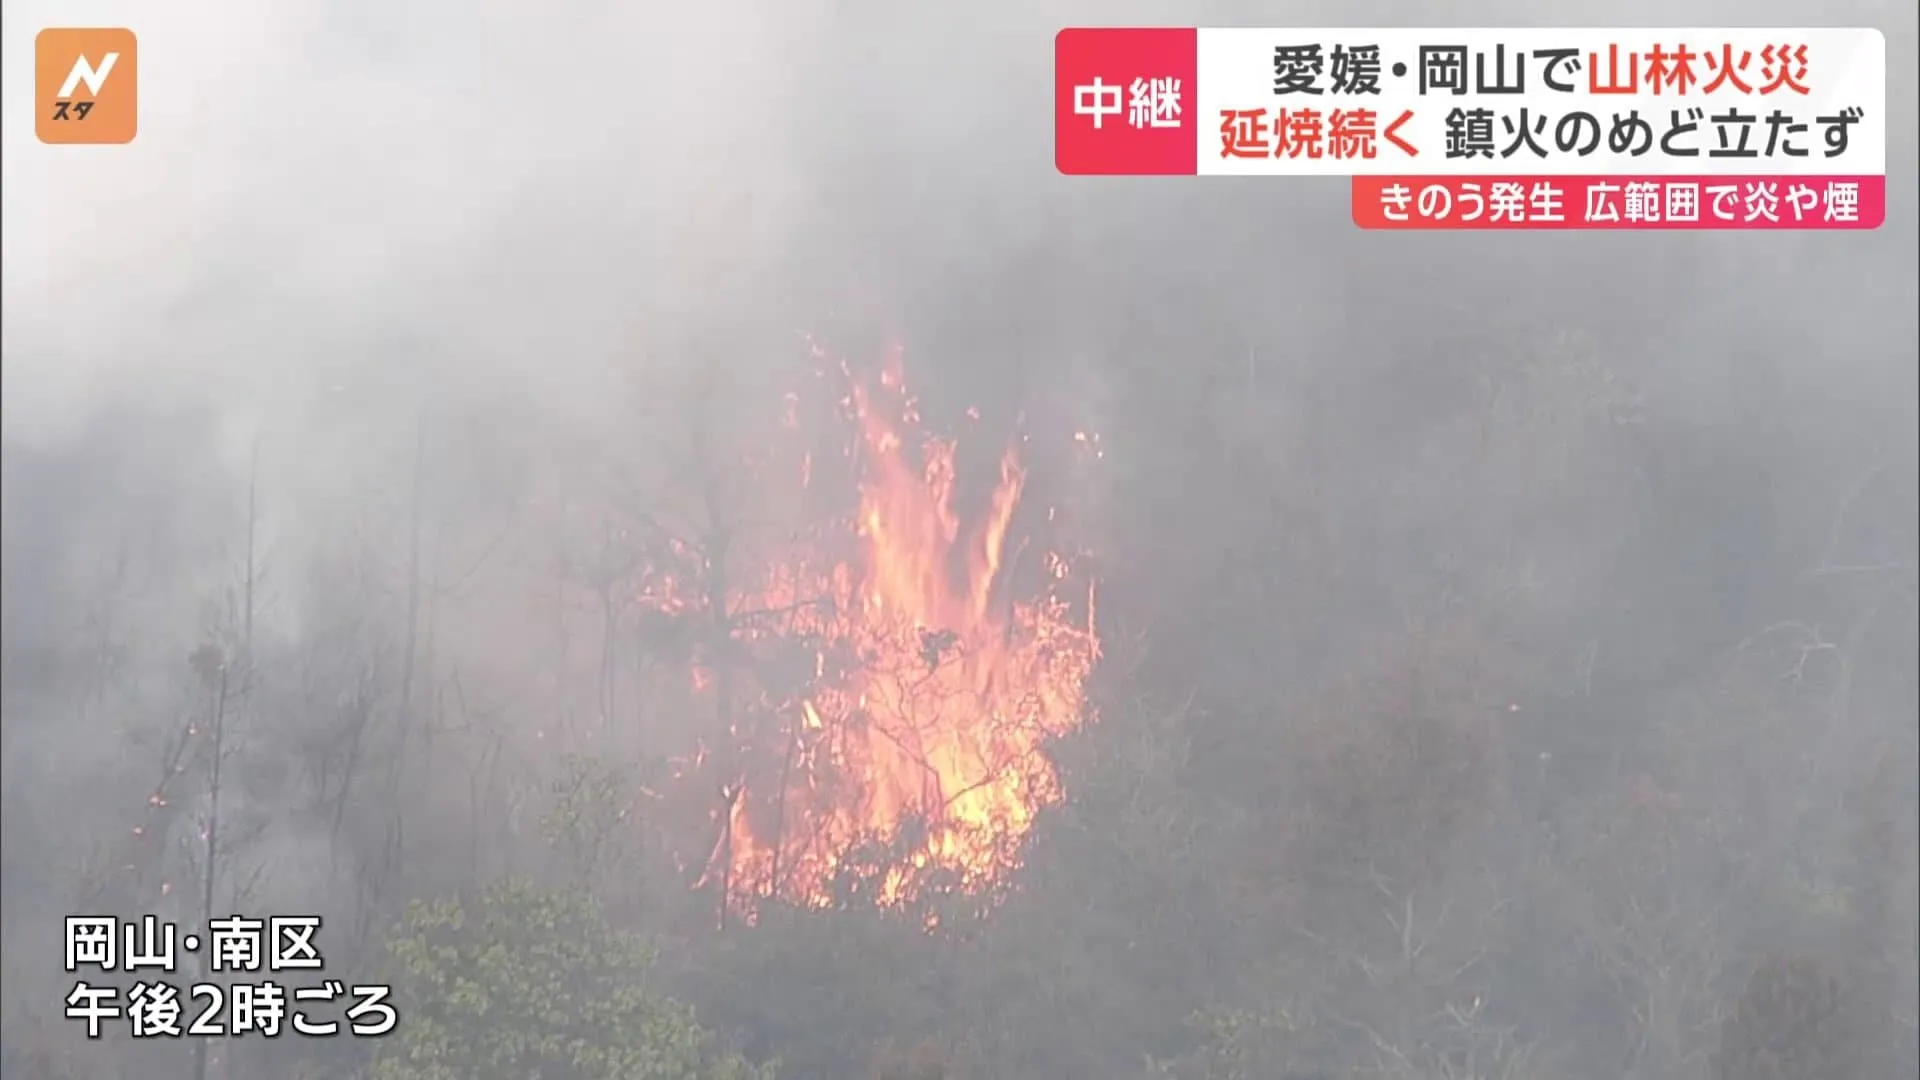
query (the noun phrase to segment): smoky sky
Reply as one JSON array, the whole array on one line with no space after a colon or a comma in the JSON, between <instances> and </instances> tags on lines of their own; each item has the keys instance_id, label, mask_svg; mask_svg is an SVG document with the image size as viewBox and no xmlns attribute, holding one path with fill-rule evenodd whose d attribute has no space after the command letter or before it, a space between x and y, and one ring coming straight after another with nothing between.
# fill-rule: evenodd
<instances>
[{"instance_id":1,"label":"smoky sky","mask_svg":"<svg viewBox=\"0 0 1920 1080\"><path fill-rule=\"evenodd\" d=\"M228 490L256 452L276 494L269 529L311 535L333 528L329 498L391 478L422 408L471 412L528 438L581 425L641 430L651 423L620 388L633 372L715 367L754 377L801 354L800 332L845 331L850 350L869 355L883 336L904 342L912 376L942 400L1097 427L1122 354L1159 379L1220 387L1201 397L1169 396L1183 423L1244 424L1255 440L1285 380L1263 377L1257 405L1243 373L1315 365L1371 396L1336 419L1363 440L1442 420L1446 387L1472 357L1572 336L1618 359L1668 411L1714 422L1735 417L1756 384L1832 416L1837 438L1866 432L1894 453L1913 444L1915 11L1897 4L1556 4L1553 24L1866 23L1888 34L1890 217L1875 234L1454 236L1365 235L1352 229L1340 181L1062 178L1051 167L1052 34L1065 24L1360 25L1439 21L1405 3L906 5L844 0L685 5L251 4L196 2L156 6L109 2L8 4L5 15L4 420L9 472L37 468L55 477L10 495L9 560L28 527L54 533L34 550L77 552L99 508L131 505L141 492ZM140 137L128 147L42 147L29 124L32 35L44 25L128 25L141 36ZM1538 24L1537 5L1479 3L1449 10L1452 25ZM1115 430L1113 484L1147 470Z\"/></svg>"},{"instance_id":2,"label":"smoky sky","mask_svg":"<svg viewBox=\"0 0 1920 1080\"><path fill-rule=\"evenodd\" d=\"M938 346L996 352L1063 351L1107 310L1152 303L1170 323L1198 321L1207 302L1249 324L1296 299L1317 309L1294 332L1325 335L1354 294L1423 292L1431 322L1477 283L1552 282L1532 303L1649 321L1738 320L1739 307L1785 297L1814 308L1823 289L1844 304L1893 303L1910 287L1913 9L1896 3L1556 5L1558 24L1866 23L1888 30L1894 211L1884 231L1869 237L1365 237L1348 227L1338 183L1073 180L1051 172L1048 94L1052 31L1066 24L1396 24L1430 17L1405 5L1058 3L1012 7L804 2L697 5L232 4L16 3L6 10L5 325L7 432L12 441L70 437L111 400L210 402L219 418L247 430L304 413L364 357L372 396L441 392L449 382L574 406L592 402L607 367L744 346L745 328L772 334L844 313L943 330ZM42 148L28 123L32 34L44 25L129 25L141 35L143 98L139 140L122 148ZM1456 25L1541 21L1521 4L1476 4L1450 12ZM1347 274L1357 282L1346 297L1324 294Z\"/></svg>"}]
</instances>

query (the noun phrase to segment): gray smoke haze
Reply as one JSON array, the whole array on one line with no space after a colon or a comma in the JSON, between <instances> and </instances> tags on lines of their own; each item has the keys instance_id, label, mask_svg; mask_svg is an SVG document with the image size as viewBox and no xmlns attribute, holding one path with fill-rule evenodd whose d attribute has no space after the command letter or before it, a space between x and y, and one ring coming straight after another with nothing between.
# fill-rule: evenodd
<instances>
[{"instance_id":1,"label":"gray smoke haze","mask_svg":"<svg viewBox=\"0 0 1920 1080\"><path fill-rule=\"evenodd\" d=\"M588 487L682 478L691 388L717 382L721 411L748 439L808 365L804 334L821 334L858 365L893 338L942 424L979 405L989 444L1030 431L1040 496L1078 508L1136 667L1101 672L1106 715L1062 817L1090 836L1124 815L1093 803L1161 768L1205 835L1266 836L1256 816L1296 750L1213 750L1381 675L1409 628L1488 610L1486 636L1525 656L1492 693L1515 713L1513 800L1601 797L1636 767L1750 822L1772 821L1778 777L1817 761L1795 804L1842 811L1868 765L1913 740L1920 303L1915 5L1895 2L1589 3L1193 3L916 4L837 0L686 4L229 3L19 0L5 6L3 353L6 1043L81 1041L57 1016L56 927L116 854L179 718L202 706L183 660L233 606L255 485L262 714L288 719L247 729L233 802L247 832L257 909L378 910L336 867L380 846L375 810L295 814L304 749L366 689L394 716L392 679L404 651L435 707L495 715L532 776L598 744L546 744L596 693L593 596L550 618L535 600L603 533ZM1373 235L1352 228L1345 181L1070 179L1053 171L1050 104L1053 34L1067 25L1713 25L1876 25L1888 38L1889 218L1872 234ZM1227 1001L1280 1000L1251 960L1267 903L1194 900L1176 916L1108 912L1118 840L1095 854L1038 844L1035 893L1100 911L1050 921L1042 899L1008 915L998 961L1072 938L1085 1005L1051 1017L1046 1038L1001 1015L952 1035L980 1077L1108 1077L1172 1046L1185 1015ZM133 27L141 43L141 133L126 147L46 147L32 135L32 38L48 25ZM408 765L413 828L450 853L473 840L472 878L537 866L533 802L470 810L468 767ZM749 1049L783 1053L806 1080L928 1020L875 1020L834 1049L775 1046L794 1002L744 1006L759 978L685 946L681 990ZM1593 748L1609 676L1649 731L1698 709L1702 731L1773 724L1751 740ZM1830 878L1844 825L1821 819L1753 858ZM1804 724L1753 703L1833 655ZM1725 664L1784 639L1754 699L1724 692ZM410 513L436 616L419 634L405 602ZM1705 1061L1647 1038L1634 1077L1685 1080ZM1262 896L1348 860L1319 856L1221 889ZM1619 1078L1627 1067L1581 1043L1551 1076ZM1068 469L1067 434L1097 430L1108 455L1091 477ZM1228 840L1198 840L1167 881L1228 864ZM1489 850L1518 851L1523 830L1504 818L1461 827ZM1116 715L1172 702L1204 716L1160 729ZM424 896L472 886L436 862L405 886ZM1594 981L1516 1025L1585 1013ZM1547 962L1510 961L1513 986L1561 986ZM1911 833L1916 779L1898 765L1899 835ZM1773 933L1758 899L1727 935ZM1000 978L966 968L958 1000ZM28 1063L4 1077L86 1076ZM1589 747L1578 777L1545 772Z\"/></svg>"},{"instance_id":2,"label":"gray smoke haze","mask_svg":"<svg viewBox=\"0 0 1920 1080\"><path fill-rule=\"evenodd\" d=\"M753 323L783 328L859 302L888 313L992 304L950 321L1008 323L1011 298L1098 289L1122 250L1159 247L1167 278L1231 279L1272 298L1395 262L1416 279L1447 262L1472 265L1479 238L1447 239L1460 249L1374 256L1371 239L1346 233L1339 184L1195 184L1078 182L1051 175L1046 91L1053 30L1065 24L1163 23L1173 12L1147 4L1049 4L1019 16L812 2L632 10L306 5L282 12L203 4L133 12L111 4L13 5L7 13L10 129L6 167L6 426L15 441L68 440L115 402L213 404L224 426L246 432L310 412L326 393L427 396L464 390L592 404L612 368L653 361L690 336ZM1651 248L1640 238L1545 238L1507 256L1518 280L1558 267L1565 304L1608 305L1657 281L1674 318L1696 317L1721 332L1720 298L1753 304L1755 290L1782 290L1811 308L1817 287L1885 308L1905 278L1868 267L1863 248L1904 267L1904 214L1866 238L1686 240ZM113 24L136 23L144 45L142 135L129 148L73 152L38 151L26 119L32 33L49 22ZM1230 24L1403 22L1393 4L1184 5L1180 20ZM1905 5L1855 3L1820 12L1821 19L1886 27L1894 108L1912 104ZM1702 5L1614 4L1555 10L1560 23L1715 23L1732 15ZM1520 4L1455 12L1458 26L1528 22ZM1741 23L1805 21L1804 6L1775 3L1738 9ZM1890 121L1892 165L1912 158L1909 124ZM1846 267L1809 263L1844 242ZM1859 327L1863 320L1834 318L1823 331ZM371 353L354 381L336 378Z\"/></svg>"}]
</instances>

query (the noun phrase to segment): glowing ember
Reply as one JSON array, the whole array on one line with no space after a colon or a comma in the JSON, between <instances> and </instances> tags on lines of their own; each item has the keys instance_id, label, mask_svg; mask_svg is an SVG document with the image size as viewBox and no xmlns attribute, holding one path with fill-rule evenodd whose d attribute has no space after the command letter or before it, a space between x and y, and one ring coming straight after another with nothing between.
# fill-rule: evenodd
<instances>
[{"instance_id":1,"label":"glowing ember","mask_svg":"<svg viewBox=\"0 0 1920 1080\"><path fill-rule=\"evenodd\" d=\"M728 600L739 657L727 683L741 698L724 819L705 881L720 881L735 909L749 912L760 897L819 907L860 897L891 905L943 888L981 894L1007 879L1038 810L1062 795L1044 746L1089 715L1083 687L1099 653L1091 585L1070 604L1071 560L1057 552L1036 553L1009 540L1026 477L1012 449L1001 458L997 483L971 523L957 510L955 443L933 437L912 448L901 435L919 422L894 358L871 389L855 378L844 404L858 435L849 450L859 484L857 513L833 535L796 537L755 588ZM762 672L797 646L811 670L791 673L784 685ZM693 673L698 692L711 694L719 673L710 668ZM803 483L816 472L805 456L794 464Z\"/></svg>"}]
</instances>

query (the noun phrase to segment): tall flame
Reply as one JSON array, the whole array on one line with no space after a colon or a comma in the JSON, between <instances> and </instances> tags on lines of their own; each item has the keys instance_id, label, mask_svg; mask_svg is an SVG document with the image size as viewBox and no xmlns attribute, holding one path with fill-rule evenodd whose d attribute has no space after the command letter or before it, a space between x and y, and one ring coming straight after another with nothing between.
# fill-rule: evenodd
<instances>
[{"instance_id":1,"label":"tall flame","mask_svg":"<svg viewBox=\"0 0 1920 1080\"><path fill-rule=\"evenodd\" d=\"M932 437L911 449L902 434L919 420L894 356L881 373L877 391L856 379L844 403L857 430L858 507L835 558L827 545L796 544L772 564L756 595L739 597L736 610L785 613L778 639L811 647L811 674L785 695L768 695L775 734L744 754L706 880L721 879L736 909L770 896L805 906L828 906L857 894L882 905L906 901L935 886L979 894L1005 882L1038 811L1063 794L1046 743L1080 725L1089 713L1084 685L1099 655L1091 587L1069 600L1072 560L1051 550L1030 562L1010 539L1027 477L1013 448L1006 450L984 510L969 523L957 508L956 444ZM750 640L766 632L741 626L734 635Z\"/></svg>"}]
</instances>

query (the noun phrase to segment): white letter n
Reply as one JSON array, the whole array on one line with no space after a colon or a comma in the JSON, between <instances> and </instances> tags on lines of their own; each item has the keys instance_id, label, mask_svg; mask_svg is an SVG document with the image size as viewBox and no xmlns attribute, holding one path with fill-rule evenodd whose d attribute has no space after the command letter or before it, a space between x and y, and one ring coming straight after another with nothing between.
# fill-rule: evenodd
<instances>
[{"instance_id":1,"label":"white letter n","mask_svg":"<svg viewBox=\"0 0 1920 1080\"><path fill-rule=\"evenodd\" d=\"M119 57L119 53L107 53L98 69L93 68L85 56L78 57L56 96L60 99L70 98L79 84L84 83L90 95L97 97Z\"/></svg>"}]
</instances>

